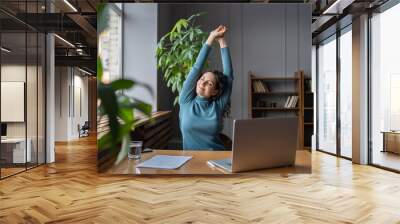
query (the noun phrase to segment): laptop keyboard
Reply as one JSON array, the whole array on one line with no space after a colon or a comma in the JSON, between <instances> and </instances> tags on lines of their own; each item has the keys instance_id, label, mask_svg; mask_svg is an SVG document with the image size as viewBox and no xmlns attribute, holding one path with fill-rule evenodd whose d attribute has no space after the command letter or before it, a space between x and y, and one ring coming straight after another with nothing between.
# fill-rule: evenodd
<instances>
[{"instance_id":1,"label":"laptop keyboard","mask_svg":"<svg viewBox=\"0 0 400 224\"><path fill-rule=\"evenodd\" d=\"M217 160L217 162L226 166L231 167L232 165L232 160L230 159L225 159L221 160Z\"/></svg>"}]
</instances>

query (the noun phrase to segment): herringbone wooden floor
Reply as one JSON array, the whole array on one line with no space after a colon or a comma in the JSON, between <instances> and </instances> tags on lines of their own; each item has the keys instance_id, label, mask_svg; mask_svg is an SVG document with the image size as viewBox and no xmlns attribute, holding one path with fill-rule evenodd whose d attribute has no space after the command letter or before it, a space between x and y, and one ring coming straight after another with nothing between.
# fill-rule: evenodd
<instances>
[{"instance_id":1,"label":"herringbone wooden floor","mask_svg":"<svg viewBox=\"0 0 400 224\"><path fill-rule=\"evenodd\" d=\"M161 177L101 176L97 174L96 163L96 143L94 138L87 138L81 141L57 145L57 163L43 166L4 180L0 182L0 223L175 223L326 223L400 223L400 175L368 166L351 165L351 162L318 152L312 152L313 174L276 175L272 174L262 176L220 177Z\"/></svg>"}]
</instances>

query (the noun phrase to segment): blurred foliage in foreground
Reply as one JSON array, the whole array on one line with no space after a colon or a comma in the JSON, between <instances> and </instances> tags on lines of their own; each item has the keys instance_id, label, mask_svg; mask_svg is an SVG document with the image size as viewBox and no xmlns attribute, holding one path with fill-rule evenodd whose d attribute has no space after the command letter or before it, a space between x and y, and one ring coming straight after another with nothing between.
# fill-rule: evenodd
<instances>
[{"instance_id":1,"label":"blurred foliage in foreground","mask_svg":"<svg viewBox=\"0 0 400 224\"><path fill-rule=\"evenodd\" d=\"M109 150L114 150L119 151L115 164L117 164L126 158L129 148L130 142L130 133L134 128L136 120L135 117L135 112L139 111L149 117L152 109L150 105L136 98L126 96L125 91L135 87L136 86L142 86L148 89L152 93L151 88L144 84L132 80L124 79L119 79L108 82L103 82L103 69L101 57L97 55L97 78L98 104L98 121L105 117L108 119L108 127L109 131L98 139L98 151ZM98 37L107 29L109 17L110 4L100 3L97 7L97 21Z\"/></svg>"}]
</instances>

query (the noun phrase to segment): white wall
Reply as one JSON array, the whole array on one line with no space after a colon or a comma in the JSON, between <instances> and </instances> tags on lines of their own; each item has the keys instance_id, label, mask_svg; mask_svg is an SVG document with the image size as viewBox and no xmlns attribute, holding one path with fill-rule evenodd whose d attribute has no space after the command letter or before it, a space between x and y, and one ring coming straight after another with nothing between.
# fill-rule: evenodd
<instances>
[{"instance_id":1,"label":"white wall","mask_svg":"<svg viewBox=\"0 0 400 224\"><path fill-rule=\"evenodd\" d=\"M1 82L23 82L26 88L26 97L24 94L24 90L20 90L20 94L22 95L22 108L2 107L1 109L3 113L17 113L12 110L21 110L22 116L26 113L26 115L21 122L5 122L7 125L7 137L12 138L23 138L28 137L31 151L32 161L35 162L37 158L39 163L44 163L44 149L45 151L44 142L44 133L45 135L44 127L45 123L44 116L44 95L45 91L43 87L44 83L43 81L44 75L41 66L35 66L18 63L6 63L1 66ZM3 94L8 94L3 92L5 89L1 89ZM2 97L9 97L6 95L2 95Z\"/></svg>"},{"instance_id":2,"label":"white wall","mask_svg":"<svg viewBox=\"0 0 400 224\"><path fill-rule=\"evenodd\" d=\"M55 123L56 127L55 136L55 141L68 141L79 138L78 128L78 124L82 126L86 120L88 122L88 78L82 75L85 75L75 68L69 67L56 67L55 90ZM81 112L79 106L80 106L82 111Z\"/></svg>"},{"instance_id":3,"label":"white wall","mask_svg":"<svg viewBox=\"0 0 400 224\"><path fill-rule=\"evenodd\" d=\"M25 76L26 78L26 71L29 74L36 73L36 67L32 66L28 66L17 64L6 64L1 66L1 81L10 82L22 82L26 83ZM32 107L27 109L27 113L27 119L29 123L28 125L28 129L32 129L32 128L36 130L36 121L37 117L35 111L36 113L36 89L27 88L28 92L27 93L27 105ZM26 122L7 122L7 137L25 137L25 130ZM36 85L36 81L29 80L29 85ZM9 108L1 108L1 110L9 110ZM32 103L33 101L35 105L28 105ZM28 130L28 138L30 133L30 130ZM31 109L34 107L34 110ZM34 121L34 124L31 122Z\"/></svg>"},{"instance_id":4,"label":"white wall","mask_svg":"<svg viewBox=\"0 0 400 224\"><path fill-rule=\"evenodd\" d=\"M72 96L74 103L71 125L72 128L71 133L72 138L77 138L79 137L78 128L77 130L78 123L81 127L83 125L85 121L88 121L88 77L86 76L80 76L84 73L78 72L80 71L75 70L74 79L73 86L74 84L74 93L73 91L74 96Z\"/></svg>"},{"instance_id":5,"label":"white wall","mask_svg":"<svg viewBox=\"0 0 400 224\"><path fill-rule=\"evenodd\" d=\"M56 67L55 70L56 75L55 78L55 114L54 112L55 120L55 141L67 141L68 137L68 130L69 104L68 102L69 98L68 91L70 81L69 80L68 71L68 67Z\"/></svg>"}]
</instances>

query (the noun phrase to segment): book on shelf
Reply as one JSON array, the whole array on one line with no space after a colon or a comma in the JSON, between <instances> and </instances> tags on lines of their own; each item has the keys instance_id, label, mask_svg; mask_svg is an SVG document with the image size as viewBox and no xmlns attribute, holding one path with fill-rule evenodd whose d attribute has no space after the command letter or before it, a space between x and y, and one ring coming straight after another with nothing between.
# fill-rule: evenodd
<instances>
[{"instance_id":1,"label":"book on shelf","mask_svg":"<svg viewBox=\"0 0 400 224\"><path fill-rule=\"evenodd\" d=\"M254 80L253 83L253 92L256 93L266 93L270 92L270 90L267 84L262 82L263 81L258 80Z\"/></svg>"},{"instance_id":2,"label":"book on shelf","mask_svg":"<svg viewBox=\"0 0 400 224\"><path fill-rule=\"evenodd\" d=\"M291 107L294 108L297 106L297 101L298 103L299 96L294 96L294 99L292 104Z\"/></svg>"},{"instance_id":3,"label":"book on shelf","mask_svg":"<svg viewBox=\"0 0 400 224\"><path fill-rule=\"evenodd\" d=\"M297 104L299 97L297 96L289 96L286 101L284 105L284 108L295 108Z\"/></svg>"},{"instance_id":4,"label":"book on shelf","mask_svg":"<svg viewBox=\"0 0 400 224\"><path fill-rule=\"evenodd\" d=\"M290 100L291 99L290 95L288 98L287 96L287 99L284 105L284 108L287 108Z\"/></svg>"},{"instance_id":5,"label":"book on shelf","mask_svg":"<svg viewBox=\"0 0 400 224\"><path fill-rule=\"evenodd\" d=\"M258 92L265 93L266 91L262 83L260 82L262 81L257 81L257 85L259 86L259 90L261 90Z\"/></svg>"},{"instance_id":6,"label":"book on shelf","mask_svg":"<svg viewBox=\"0 0 400 224\"><path fill-rule=\"evenodd\" d=\"M253 91L254 93L258 93L258 90L259 92L258 86L256 81L253 81Z\"/></svg>"}]
</instances>

